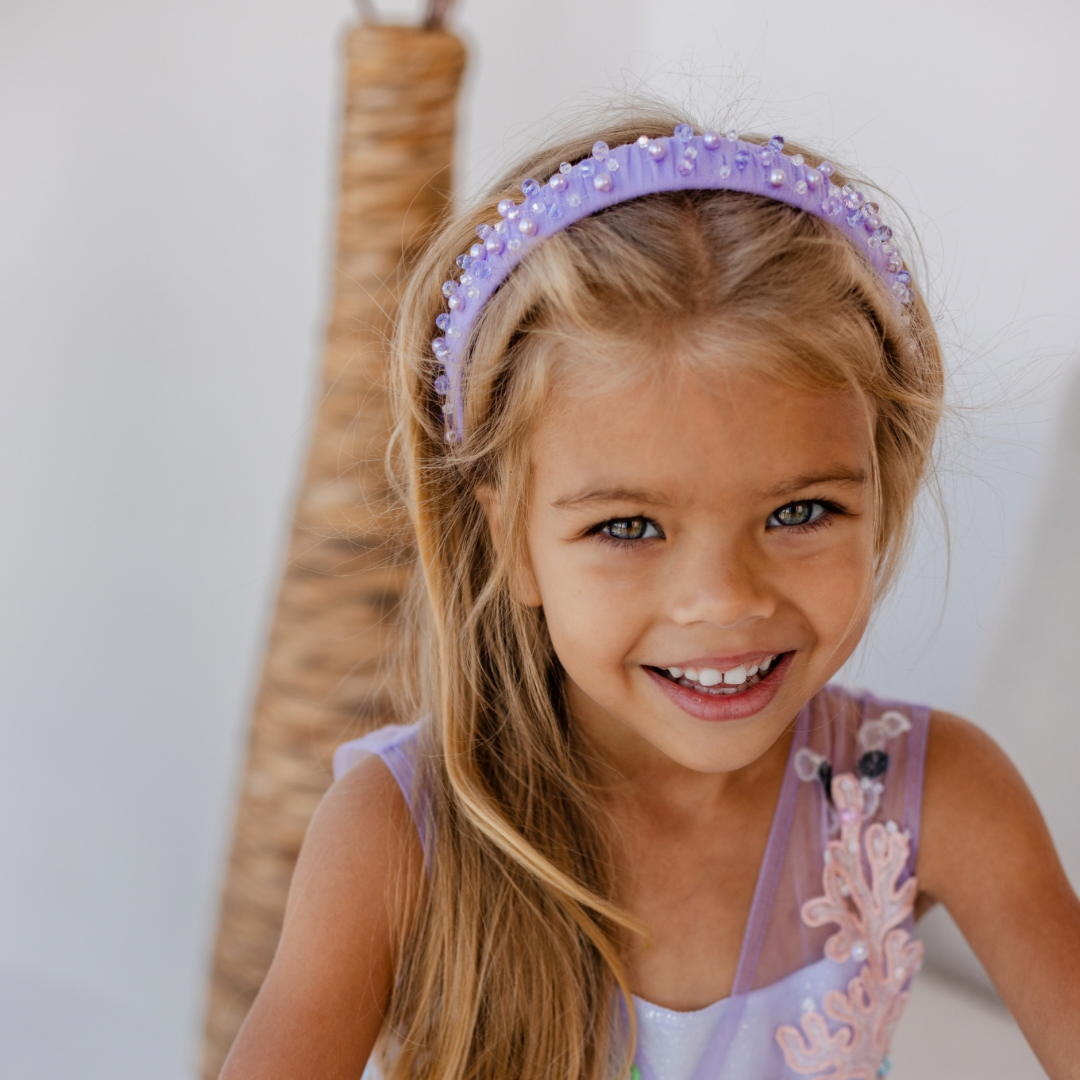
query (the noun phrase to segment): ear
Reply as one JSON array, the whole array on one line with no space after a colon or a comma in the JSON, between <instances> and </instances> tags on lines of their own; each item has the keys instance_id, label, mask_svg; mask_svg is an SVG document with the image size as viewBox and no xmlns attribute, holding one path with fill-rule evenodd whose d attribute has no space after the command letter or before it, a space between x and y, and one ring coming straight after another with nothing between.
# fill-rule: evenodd
<instances>
[{"instance_id":1,"label":"ear","mask_svg":"<svg viewBox=\"0 0 1080 1080\"><path fill-rule=\"evenodd\" d=\"M497 555L502 556L504 552L503 505L497 489L487 484L479 484L474 490L474 495L484 511L493 547ZM514 599L525 606L540 607L542 602L531 565L527 555L511 568L509 584Z\"/></svg>"}]
</instances>

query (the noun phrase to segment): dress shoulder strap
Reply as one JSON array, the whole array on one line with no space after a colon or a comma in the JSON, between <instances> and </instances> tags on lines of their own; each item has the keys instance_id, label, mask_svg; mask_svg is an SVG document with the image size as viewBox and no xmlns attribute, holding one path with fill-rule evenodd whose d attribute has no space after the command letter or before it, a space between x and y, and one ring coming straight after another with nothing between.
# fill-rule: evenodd
<instances>
[{"instance_id":1,"label":"dress shoulder strap","mask_svg":"<svg viewBox=\"0 0 1080 1080\"><path fill-rule=\"evenodd\" d=\"M333 755L333 774L336 781L367 756L376 755L391 773L400 789L416 825L425 858L428 854L429 830L423 810L423 797L416 784L416 767L420 721L407 725L391 724L338 746Z\"/></svg>"}]
</instances>

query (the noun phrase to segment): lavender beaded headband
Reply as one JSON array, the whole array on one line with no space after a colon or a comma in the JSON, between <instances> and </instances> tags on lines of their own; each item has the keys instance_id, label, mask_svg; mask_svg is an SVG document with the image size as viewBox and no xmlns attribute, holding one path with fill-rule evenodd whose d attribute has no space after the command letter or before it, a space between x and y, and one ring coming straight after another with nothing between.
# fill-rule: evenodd
<instances>
[{"instance_id":1,"label":"lavender beaded headband","mask_svg":"<svg viewBox=\"0 0 1080 1080\"><path fill-rule=\"evenodd\" d=\"M463 435L463 370L466 345L482 307L523 257L538 241L599 210L643 195L669 191L700 189L740 191L767 196L827 220L848 236L887 283L901 305L912 302L911 278L892 240L892 230L880 220L879 207L850 184L841 188L830 181L835 167L827 161L809 167L801 154L784 154L784 139L776 135L764 146L741 141L734 131L722 136L711 130L697 136L688 124L680 124L671 139L645 137L613 149L603 142L594 143L591 156L573 165L564 162L545 186L533 178L522 182L523 202L505 199L497 205L501 221L476 229L480 241L456 259L461 278L445 282L441 289L450 309L435 320L441 333L431 344L441 368L433 386L441 397L448 441L459 442Z\"/></svg>"}]
</instances>

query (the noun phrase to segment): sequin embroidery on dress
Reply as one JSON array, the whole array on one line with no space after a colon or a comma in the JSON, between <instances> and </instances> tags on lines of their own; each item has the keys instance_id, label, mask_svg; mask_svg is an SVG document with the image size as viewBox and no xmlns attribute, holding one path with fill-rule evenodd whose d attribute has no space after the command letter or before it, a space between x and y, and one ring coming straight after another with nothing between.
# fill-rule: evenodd
<instances>
[{"instance_id":1,"label":"sequin embroidery on dress","mask_svg":"<svg viewBox=\"0 0 1080 1080\"><path fill-rule=\"evenodd\" d=\"M848 772L833 778L828 760L804 747L796 756L795 767L802 780L820 780L833 809L829 816L837 836L828 842L824 857L823 894L802 904L801 919L808 927L838 926L825 945L825 958L840 964L853 960L862 965L845 989L826 993L822 1010L805 1010L798 1027L785 1023L775 1033L787 1066L796 1074L839 1080L871 1080L889 1072L888 1052L892 1036L908 999L911 980L922 964L923 948L904 925L912 918L918 885L913 875L899 883L911 856L911 836L893 821L867 823L878 807L883 788L881 778L889 764L884 742L910 730L910 722L901 712L888 711L879 719L865 721L857 734L863 753L858 762L858 776Z\"/></svg>"}]
</instances>

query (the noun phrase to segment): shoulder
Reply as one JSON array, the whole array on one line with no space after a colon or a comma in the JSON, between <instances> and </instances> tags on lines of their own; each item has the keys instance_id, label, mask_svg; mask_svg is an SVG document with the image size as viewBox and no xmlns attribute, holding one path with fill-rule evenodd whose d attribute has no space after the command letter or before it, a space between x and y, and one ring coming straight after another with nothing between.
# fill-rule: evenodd
<instances>
[{"instance_id":1,"label":"shoulder","mask_svg":"<svg viewBox=\"0 0 1080 1080\"><path fill-rule=\"evenodd\" d=\"M284 1078L297 1075L360 1075L381 1028L392 985L399 906L423 879L423 861L419 840L406 801L393 775L378 756L364 755L334 782L321 800L303 842L290 889L280 941L271 968L230 1055L223 1077L229 1080Z\"/></svg>"}]
</instances>

